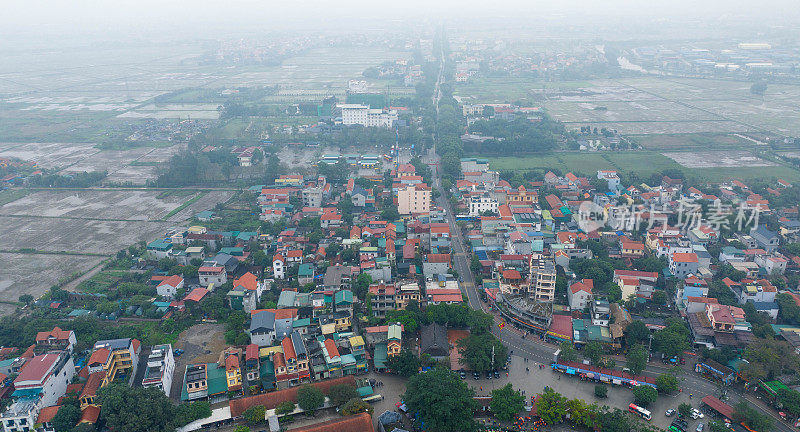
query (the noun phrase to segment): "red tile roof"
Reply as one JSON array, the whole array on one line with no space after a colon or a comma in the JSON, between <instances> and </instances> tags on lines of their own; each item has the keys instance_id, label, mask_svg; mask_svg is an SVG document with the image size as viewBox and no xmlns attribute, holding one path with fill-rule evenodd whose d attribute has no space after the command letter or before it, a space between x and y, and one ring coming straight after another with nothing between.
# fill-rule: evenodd
<instances>
[{"instance_id":1,"label":"red tile roof","mask_svg":"<svg viewBox=\"0 0 800 432\"><path fill-rule=\"evenodd\" d=\"M672 254L672 260L675 262L687 263L698 262L698 256L694 253L676 253L678 252Z\"/></svg>"},{"instance_id":2,"label":"red tile roof","mask_svg":"<svg viewBox=\"0 0 800 432\"><path fill-rule=\"evenodd\" d=\"M374 429L371 417L369 413L360 413L360 414L338 418L324 422L318 423L289 430L288 432L327 432L331 431L342 432L373 432Z\"/></svg>"},{"instance_id":3,"label":"red tile roof","mask_svg":"<svg viewBox=\"0 0 800 432\"><path fill-rule=\"evenodd\" d=\"M331 339L326 339L324 343L326 349L328 353L329 357L333 358L334 357L338 357L339 353L337 348L333 340Z\"/></svg>"},{"instance_id":4,"label":"red tile roof","mask_svg":"<svg viewBox=\"0 0 800 432\"><path fill-rule=\"evenodd\" d=\"M94 397L101 386L102 382L106 375L106 371L102 370L97 372L90 374L88 379L84 386L79 398L90 397Z\"/></svg>"},{"instance_id":5,"label":"red tile roof","mask_svg":"<svg viewBox=\"0 0 800 432\"><path fill-rule=\"evenodd\" d=\"M295 359L297 358L295 350L290 337L286 336L281 342L281 344L283 351L285 359Z\"/></svg>"},{"instance_id":6,"label":"red tile roof","mask_svg":"<svg viewBox=\"0 0 800 432\"><path fill-rule=\"evenodd\" d=\"M161 281L158 285L159 287L162 286L168 285L172 287L177 287L183 280L183 278L179 275L172 275Z\"/></svg>"},{"instance_id":7,"label":"red tile roof","mask_svg":"<svg viewBox=\"0 0 800 432\"><path fill-rule=\"evenodd\" d=\"M23 366L14 383L20 383L24 381L31 381L40 382L44 380L48 372L51 368L59 359L59 354L53 353L37 356L36 356L27 361Z\"/></svg>"},{"instance_id":8,"label":"red tile roof","mask_svg":"<svg viewBox=\"0 0 800 432\"><path fill-rule=\"evenodd\" d=\"M183 300L186 301L193 301L198 302L202 300L209 292L207 289L198 287L192 290Z\"/></svg>"},{"instance_id":9,"label":"red tile roof","mask_svg":"<svg viewBox=\"0 0 800 432\"><path fill-rule=\"evenodd\" d=\"M254 344L248 344L245 351L245 356L246 360L257 359L259 358L259 349L258 345Z\"/></svg>"},{"instance_id":10,"label":"red tile roof","mask_svg":"<svg viewBox=\"0 0 800 432\"><path fill-rule=\"evenodd\" d=\"M93 405L90 405L83 409L81 417L80 422L88 423L92 423L92 424L96 423L99 417L101 408Z\"/></svg>"},{"instance_id":11,"label":"red tile roof","mask_svg":"<svg viewBox=\"0 0 800 432\"><path fill-rule=\"evenodd\" d=\"M110 350L106 348L101 348L94 351L90 357L87 365L100 364L105 364L110 354Z\"/></svg>"},{"instance_id":12,"label":"red tile roof","mask_svg":"<svg viewBox=\"0 0 800 432\"><path fill-rule=\"evenodd\" d=\"M52 337L58 340L67 340L72 332L73 331L67 331L63 330L58 327L54 327L54 329L48 332L44 331L42 332L38 332L36 336L36 343L41 342L46 340Z\"/></svg>"},{"instance_id":13,"label":"red tile roof","mask_svg":"<svg viewBox=\"0 0 800 432\"><path fill-rule=\"evenodd\" d=\"M52 406L43 408L40 410L38 418L36 422L41 424L46 423L51 421L56 414L60 407L61 406Z\"/></svg>"}]
</instances>

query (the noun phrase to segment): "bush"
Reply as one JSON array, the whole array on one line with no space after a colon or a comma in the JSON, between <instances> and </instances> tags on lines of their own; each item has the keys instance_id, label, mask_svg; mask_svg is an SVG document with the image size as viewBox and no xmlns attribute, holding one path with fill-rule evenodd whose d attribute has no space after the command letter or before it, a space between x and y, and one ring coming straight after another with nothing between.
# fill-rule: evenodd
<instances>
[{"instance_id":1,"label":"bush","mask_svg":"<svg viewBox=\"0 0 800 432\"><path fill-rule=\"evenodd\" d=\"M275 412L276 410L276 415L283 415L291 413L295 408L296 407L295 403L288 401L286 401L281 403L276 407Z\"/></svg>"},{"instance_id":2,"label":"bush","mask_svg":"<svg viewBox=\"0 0 800 432\"><path fill-rule=\"evenodd\" d=\"M594 388L594 393L596 397L601 398L605 398L607 397L608 389L605 385L596 385Z\"/></svg>"},{"instance_id":3,"label":"bush","mask_svg":"<svg viewBox=\"0 0 800 432\"><path fill-rule=\"evenodd\" d=\"M339 412L343 416L355 415L364 412L368 412L371 416L374 409L370 404L364 401L361 398L357 397L351 399L344 404Z\"/></svg>"},{"instance_id":4,"label":"bush","mask_svg":"<svg viewBox=\"0 0 800 432\"><path fill-rule=\"evenodd\" d=\"M255 425L261 423L265 421L265 416L266 408L261 405L257 405L246 409L243 413L243 415L247 423L251 425Z\"/></svg>"}]
</instances>

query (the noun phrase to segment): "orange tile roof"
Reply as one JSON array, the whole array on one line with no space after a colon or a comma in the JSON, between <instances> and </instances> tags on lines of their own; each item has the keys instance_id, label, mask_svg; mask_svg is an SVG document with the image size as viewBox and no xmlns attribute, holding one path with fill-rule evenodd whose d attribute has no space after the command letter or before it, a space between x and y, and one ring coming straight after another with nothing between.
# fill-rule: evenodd
<instances>
[{"instance_id":1,"label":"orange tile roof","mask_svg":"<svg viewBox=\"0 0 800 432\"><path fill-rule=\"evenodd\" d=\"M40 410L38 418L36 422L41 424L46 423L51 421L58 411L61 406L57 405L55 406L45 407Z\"/></svg>"},{"instance_id":2,"label":"orange tile roof","mask_svg":"<svg viewBox=\"0 0 800 432\"><path fill-rule=\"evenodd\" d=\"M339 353L337 348L333 340L331 339L325 339L324 345L328 353L329 357L333 358L334 357L338 357Z\"/></svg>"},{"instance_id":3,"label":"orange tile roof","mask_svg":"<svg viewBox=\"0 0 800 432\"><path fill-rule=\"evenodd\" d=\"M233 284L234 288L241 286L248 290L253 291L257 290L258 284L256 276L249 272L247 272L239 278L234 280Z\"/></svg>"},{"instance_id":4,"label":"orange tile roof","mask_svg":"<svg viewBox=\"0 0 800 432\"><path fill-rule=\"evenodd\" d=\"M106 348L101 348L94 351L91 355L87 364L89 365L96 364L105 364L110 354L110 350Z\"/></svg>"},{"instance_id":5,"label":"orange tile roof","mask_svg":"<svg viewBox=\"0 0 800 432\"><path fill-rule=\"evenodd\" d=\"M79 398L90 397L94 397L99 389L101 385L103 380L106 376L106 371L103 370L90 374L88 379L84 386Z\"/></svg>"},{"instance_id":6,"label":"orange tile roof","mask_svg":"<svg viewBox=\"0 0 800 432\"><path fill-rule=\"evenodd\" d=\"M36 342L46 341L51 336L58 340L64 340L69 339L69 337L72 332L63 330L58 327L54 327L53 330L49 331L38 332L36 336Z\"/></svg>"},{"instance_id":7,"label":"orange tile roof","mask_svg":"<svg viewBox=\"0 0 800 432\"><path fill-rule=\"evenodd\" d=\"M698 262L698 256L694 253L677 253L677 252L672 255L672 259L674 262L689 263L694 262Z\"/></svg>"},{"instance_id":8,"label":"orange tile roof","mask_svg":"<svg viewBox=\"0 0 800 432\"><path fill-rule=\"evenodd\" d=\"M286 359L296 359L296 353L290 337L286 336L281 342L281 345L283 349L284 357Z\"/></svg>"}]
</instances>

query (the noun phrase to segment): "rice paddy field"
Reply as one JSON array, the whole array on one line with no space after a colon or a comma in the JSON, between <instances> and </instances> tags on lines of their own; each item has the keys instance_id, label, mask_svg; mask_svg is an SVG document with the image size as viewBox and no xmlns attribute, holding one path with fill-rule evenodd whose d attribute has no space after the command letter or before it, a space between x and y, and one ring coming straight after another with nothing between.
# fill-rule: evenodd
<instances>
[{"instance_id":1,"label":"rice paddy field","mask_svg":"<svg viewBox=\"0 0 800 432\"><path fill-rule=\"evenodd\" d=\"M456 86L455 94L464 100L473 103L498 103L522 100L542 106L555 118L565 123L569 129L582 126L603 127L616 130L625 135L694 134L710 133L723 134L754 132L767 132L783 136L800 136L800 85L770 84L764 97L750 94L750 82L727 81L707 79L648 77L566 82L544 82L520 78L478 78L471 82Z\"/></svg>"}]
</instances>

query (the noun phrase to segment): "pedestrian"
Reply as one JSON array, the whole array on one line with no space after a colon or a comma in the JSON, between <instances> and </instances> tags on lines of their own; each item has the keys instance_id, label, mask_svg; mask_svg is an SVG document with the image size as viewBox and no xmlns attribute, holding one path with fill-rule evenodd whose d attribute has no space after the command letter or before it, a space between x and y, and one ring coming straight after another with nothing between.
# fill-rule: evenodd
<instances>
[{"instance_id":1,"label":"pedestrian","mask_svg":"<svg viewBox=\"0 0 800 432\"><path fill-rule=\"evenodd\" d=\"M480 387L480 391L482 391L483 390L481 385Z\"/></svg>"}]
</instances>

